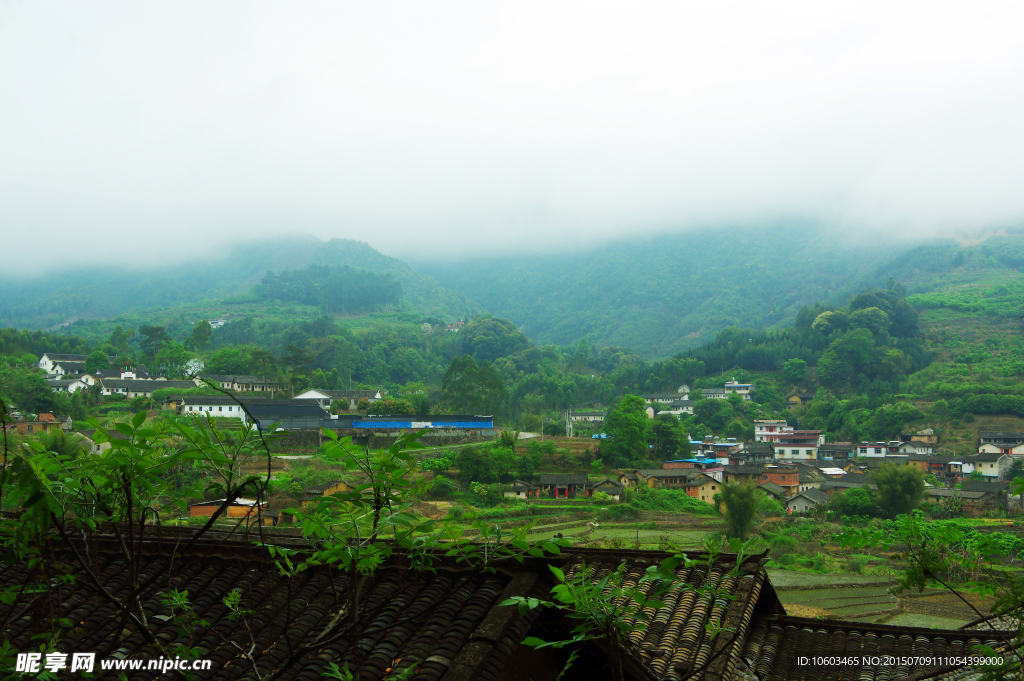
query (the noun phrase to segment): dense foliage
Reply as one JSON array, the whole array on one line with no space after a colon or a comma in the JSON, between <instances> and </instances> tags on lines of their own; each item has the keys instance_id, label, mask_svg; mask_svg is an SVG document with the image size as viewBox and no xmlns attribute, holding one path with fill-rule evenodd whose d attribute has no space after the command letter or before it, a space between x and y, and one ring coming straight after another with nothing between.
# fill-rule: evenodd
<instances>
[{"instance_id":1,"label":"dense foliage","mask_svg":"<svg viewBox=\"0 0 1024 681\"><path fill-rule=\"evenodd\" d=\"M339 267L312 265L304 269L281 272L279 275L269 271L252 291L261 298L297 302L322 308L324 313L354 313L385 309L398 303L402 295L402 286L390 276L344 266Z\"/></svg>"}]
</instances>

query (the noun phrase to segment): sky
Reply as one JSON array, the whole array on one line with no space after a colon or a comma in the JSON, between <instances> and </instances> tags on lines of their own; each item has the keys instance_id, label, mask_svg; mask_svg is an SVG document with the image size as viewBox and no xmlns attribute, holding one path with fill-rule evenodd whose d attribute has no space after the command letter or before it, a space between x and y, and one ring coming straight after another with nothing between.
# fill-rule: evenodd
<instances>
[{"instance_id":1,"label":"sky","mask_svg":"<svg viewBox=\"0 0 1024 681\"><path fill-rule=\"evenodd\" d=\"M566 251L613 239L699 228L801 221L853 238L974 235L1024 224L1024 3L1016 2L501 2L88 2L0 0L0 249L7 274L36 272L78 261L167 262L214 253L233 243L295 233L364 240L382 252L415 261L530 251Z\"/></svg>"}]
</instances>

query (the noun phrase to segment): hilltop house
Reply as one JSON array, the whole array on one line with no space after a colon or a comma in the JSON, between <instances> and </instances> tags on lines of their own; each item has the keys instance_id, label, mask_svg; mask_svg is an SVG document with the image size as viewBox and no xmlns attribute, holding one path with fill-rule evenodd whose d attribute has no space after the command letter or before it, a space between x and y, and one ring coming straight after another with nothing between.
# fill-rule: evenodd
<instances>
[{"instance_id":1,"label":"hilltop house","mask_svg":"<svg viewBox=\"0 0 1024 681\"><path fill-rule=\"evenodd\" d=\"M792 408L805 405L815 398L815 393L801 393L797 392L792 394L787 397L787 407Z\"/></svg>"},{"instance_id":2,"label":"hilltop house","mask_svg":"<svg viewBox=\"0 0 1024 681\"><path fill-rule=\"evenodd\" d=\"M324 410L329 410L334 401L342 402L345 411L355 411L360 400L365 399L372 403L382 399L382 390L342 390L310 389L298 395L293 399L312 399L317 401Z\"/></svg>"},{"instance_id":3,"label":"hilltop house","mask_svg":"<svg viewBox=\"0 0 1024 681\"><path fill-rule=\"evenodd\" d=\"M249 375L227 375L201 374L199 378L204 382L212 386L235 392L274 392L277 388L277 382L275 378Z\"/></svg>"},{"instance_id":4,"label":"hilltop house","mask_svg":"<svg viewBox=\"0 0 1024 681\"><path fill-rule=\"evenodd\" d=\"M669 402L664 402L658 401L656 406L653 402L647 406L645 410L649 419L653 419L657 414L666 413L678 416L685 414L693 414L693 410L694 402L687 399L681 399Z\"/></svg>"},{"instance_id":5,"label":"hilltop house","mask_svg":"<svg viewBox=\"0 0 1024 681\"><path fill-rule=\"evenodd\" d=\"M70 363L81 363L84 367L84 364L87 360L87 356L80 354L72 354L48 352L42 355L38 362L37 366L45 371L49 374L55 373L54 369L54 365L61 362ZM108 360L111 365L117 361L117 356L108 356Z\"/></svg>"},{"instance_id":6,"label":"hilltop house","mask_svg":"<svg viewBox=\"0 0 1024 681\"><path fill-rule=\"evenodd\" d=\"M725 383L723 389L726 394L736 394L742 397L743 400L751 400L753 397L753 393L756 392L756 386L753 384L746 384L737 382L735 378L732 378L731 381Z\"/></svg>"}]
</instances>

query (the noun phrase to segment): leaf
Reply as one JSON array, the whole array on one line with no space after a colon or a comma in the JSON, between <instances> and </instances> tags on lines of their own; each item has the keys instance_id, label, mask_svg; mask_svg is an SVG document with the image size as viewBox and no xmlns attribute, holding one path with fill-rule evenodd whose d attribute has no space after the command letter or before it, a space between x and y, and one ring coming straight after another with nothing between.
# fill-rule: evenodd
<instances>
[{"instance_id":1,"label":"leaf","mask_svg":"<svg viewBox=\"0 0 1024 681\"><path fill-rule=\"evenodd\" d=\"M115 429L122 434L130 437L134 435L133 429L127 424L118 422L114 424ZM116 441L111 441L112 447L123 446L123 443L119 443Z\"/></svg>"},{"instance_id":2,"label":"leaf","mask_svg":"<svg viewBox=\"0 0 1024 681\"><path fill-rule=\"evenodd\" d=\"M565 575L563 571L559 568L552 565L548 567L550 570L560 582L565 583L566 581Z\"/></svg>"},{"instance_id":3,"label":"leaf","mask_svg":"<svg viewBox=\"0 0 1024 681\"><path fill-rule=\"evenodd\" d=\"M145 411L141 411L134 415L131 422L134 429L138 429L145 421L147 416Z\"/></svg>"}]
</instances>

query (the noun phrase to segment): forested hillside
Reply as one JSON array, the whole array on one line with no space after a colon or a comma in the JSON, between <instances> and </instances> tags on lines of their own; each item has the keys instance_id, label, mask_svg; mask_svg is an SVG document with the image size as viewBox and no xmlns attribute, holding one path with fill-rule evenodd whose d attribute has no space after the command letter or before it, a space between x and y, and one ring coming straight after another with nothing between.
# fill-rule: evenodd
<instances>
[{"instance_id":1,"label":"forested hillside","mask_svg":"<svg viewBox=\"0 0 1024 681\"><path fill-rule=\"evenodd\" d=\"M924 306L951 304L1004 308L1024 315L1024 306L1004 305L1007 296L1024 297L1024 284L1016 270L1024 264L1024 237L1017 235L989 239L976 246L962 247L953 242L920 246L905 242L850 241L837 234L806 228L728 229L642 238L606 245L587 252L476 259L453 265L415 264L449 289L469 295L486 310L513 320L535 341L570 345L585 335L592 344L627 346L650 358L664 357L711 341L721 329L734 325L757 329L790 324L805 304L843 305L856 292L884 286L891 275L914 293L959 287L956 294L911 298L912 304Z\"/></svg>"},{"instance_id":2,"label":"forested hillside","mask_svg":"<svg viewBox=\"0 0 1024 681\"><path fill-rule=\"evenodd\" d=\"M448 288L472 297L487 311L513 320L535 341L570 345L585 335L593 345L627 346L650 358L664 357L711 341L721 329L733 325L758 328L792 322L801 307L819 302L842 304L857 290L884 285L888 275L875 271L907 247L870 241L853 242L809 228L779 228L765 229L724 229L646 237L604 245L590 251L549 255L524 255L467 260L455 266L413 263Z\"/></svg>"},{"instance_id":3,"label":"forested hillside","mask_svg":"<svg viewBox=\"0 0 1024 681\"><path fill-rule=\"evenodd\" d=\"M293 237L238 246L218 257L171 265L162 265L159 254L141 253L128 246L123 253L110 254L109 261L90 257L71 259L61 268L38 278L16 280L0 278L0 324L26 328L47 328L75 318L109 319L124 314L195 303L205 300L242 296L242 300L260 300L248 293L268 272L281 273L317 265L353 268L347 277L354 286L360 285L359 270L388 276L401 287L402 295L394 308L439 316L452 320L471 314L479 309L462 297L445 290L430 277L414 270L400 260L384 255L362 242L338 239L325 242L312 237Z\"/></svg>"}]
</instances>

